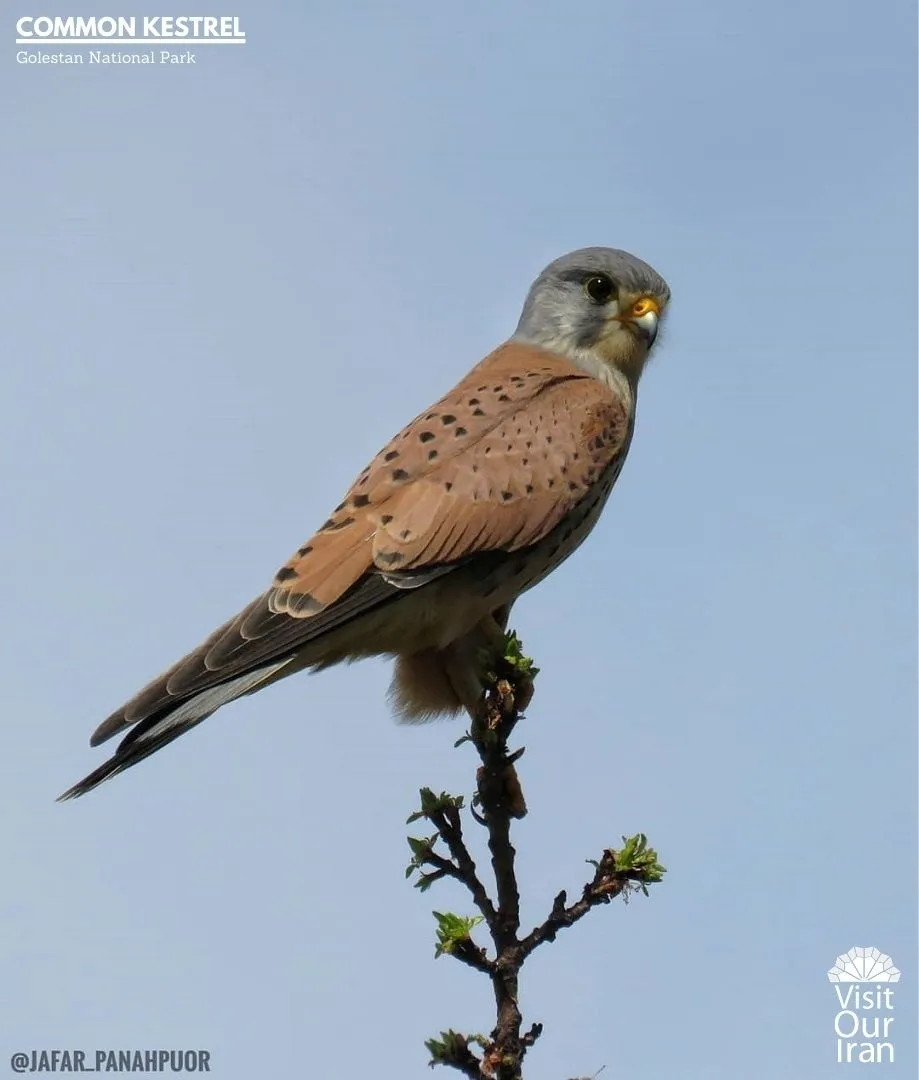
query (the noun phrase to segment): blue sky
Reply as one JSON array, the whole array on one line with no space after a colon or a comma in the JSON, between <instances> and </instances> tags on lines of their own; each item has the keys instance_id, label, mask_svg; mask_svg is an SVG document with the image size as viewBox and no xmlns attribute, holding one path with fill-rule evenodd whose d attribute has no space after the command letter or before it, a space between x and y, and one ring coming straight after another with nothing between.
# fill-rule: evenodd
<instances>
[{"instance_id":1,"label":"blue sky","mask_svg":"<svg viewBox=\"0 0 919 1080\"><path fill-rule=\"evenodd\" d=\"M650 1080L784 1080L835 1076L834 997L825 972L852 945L880 947L899 965L893 1075L916 1075L916 526L915 13L904 0L872 10L854 2L578 4L238 4L245 47L199 49L195 67L41 67L16 64L12 17L0 72L3 118L0 387L5 612L0 837L6 871L0 914L0 1048L209 1047L215 1076L426 1076L423 1040L441 1028L488 1029L493 1007L483 978L433 954L433 909L470 907L451 886L420 896L403 882L405 821L421 785L468 792L474 764L455 724L399 729L383 703L389 672L382 661L289 681L225 710L169 749L76 804L52 799L103 758L86 741L100 719L264 587L380 445L513 330L529 281L554 256L588 243L625 247L651 262L672 284L668 331L644 380L632 453L598 530L571 561L518 604L513 622L543 670L522 734L529 815L516 829L525 922L543 918L557 889L581 886L591 858L626 832L646 831L670 873L650 899L602 909L535 957L524 973L522 1009L546 1031L527 1064L529 1080L607 1072ZM156 14L125 3L111 14Z\"/></svg>"}]
</instances>

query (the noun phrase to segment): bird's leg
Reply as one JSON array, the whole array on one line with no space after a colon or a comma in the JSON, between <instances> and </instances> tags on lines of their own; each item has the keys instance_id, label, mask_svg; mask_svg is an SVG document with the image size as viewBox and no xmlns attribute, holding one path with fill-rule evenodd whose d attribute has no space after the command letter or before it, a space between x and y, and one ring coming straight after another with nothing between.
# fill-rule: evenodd
<instances>
[{"instance_id":1,"label":"bird's leg","mask_svg":"<svg viewBox=\"0 0 919 1080\"><path fill-rule=\"evenodd\" d=\"M506 630L512 605L512 602L499 607L491 613L491 617L500 629L502 636L506 633Z\"/></svg>"},{"instance_id":2,"label":"bird's leg","mask_svg":"<svg viewBox=\"0 0 919 1080\"><path fill-rule=\"evenodd\" d=\"M495 610L491 616L500 629L500 640L493 655L494 664L499 668L504 657L507 628L512 602ZM528 706L532 699L535 689L532 679L517 671L514 679L515 687L515 707L518 713L522 713Z\"/></svg>"},{"instance_id":3,"label":"bird's leg","mask_svg":"<svg viewBox=\"0 0 919 1080\"><path fill-rule=\"evenodd\" d=\"M466 635L452 642L441 651L444 671L459 701L472 717L480 716L483 694L489 683L489 675L497 670L504 652L505 629L511 606L506 605L481 619Z\"/></svg>"},{"instance_id":4,"label":"bird's leg","mask_svg":"<svg viewBox=\"0 0 919 1080\"><path fill-rule=\"evenodd\" d=\"M515 718L532 697L532 683L518 671L508 671L505 658L507 625L511 605L507 604L486 615L465 634L441 649L430 648L411 654L397 656L389 697L398 718L404 722L418 722L464 709L472 719L473 729L482 724L489 728L503 716L509 718L512 710ZM518 817L525 813L525 806L512 762L508 762L503 771L508 800ZM503 703L497 714L486 702L485 691L497 691ZM509 678L513 683L513 695L509 696L511 684Z\"/></svg>"},{"instance_id":5,"label":"bird's leg","mask_svg":"<svg viewBox=\"0 0 919 1080\"><path fill-rule=\"evenodd\" d=\"M491 685L494 676L500 672L505 651L506 630L511 604L496 610L482 620L466 635L444 650L444 670L457 695L469 714L474 726L483 722L486 710L483 694ZM500 782L503 793L502 799L513 817L521 818L527 814L526 803L513 761L507 761L500 776ZM531 680L519 680L515 682L516 698L511 706L517 713L532 698L533 688Z\"/></svg>"},{"instance_id":6,"label":"bird's leg","mask_svg":"<svg viewBox=\"0 0 919 1080\"><path fill-rule=\"evenodd\" d=\"M504 629L510 609L509 604L483 619L464 635L441 649L427 648L415 653L397 656L389 697L398 718L405 722L418 722L440 715L450 715L464 709L473 717L481 712L484 691L490 683L490 676L499 669L504 650Z\"/></svg>"}]
</instances>

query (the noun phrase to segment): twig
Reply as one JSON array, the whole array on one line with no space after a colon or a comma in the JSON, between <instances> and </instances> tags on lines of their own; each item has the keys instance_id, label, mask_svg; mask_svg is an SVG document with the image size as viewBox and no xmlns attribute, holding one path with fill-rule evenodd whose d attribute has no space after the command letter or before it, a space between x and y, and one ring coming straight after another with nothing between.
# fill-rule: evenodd
<instances>
[{"instance_id":1,"label":"twig","mask_svg":"<svg viewBox=\"0 0 919 1080\"><path fill-rule=\"evenodd\" d=\"M450 805L430 816L430 820L436 826L452 857L453 876L464 883L471 893L476 906L482 913L489 928L493 933L498 924L498 914L484 886L478 876L476 865L464 841L459 810L456 806Z\"/></svg>"},{"instance_id":2,"label":"twig","mask_svg":"<svg viewBox=\"0 0 919 1080\"><path fill-rule=\"evenodd\" d=\"M409 838L413 858L406 875L419 874L415 884L423 890L447 876L464 884L482 917L471 918L435 912L438 923L438 954L446 953L490 977L496 1005L496 1024L489 1037L447 1031L426 1043L433 1064L447 1065L476 1080L521 1080L523 1059L543 1031L542 1024L535 1023L523 1034L518 997L520 972L527 957L540 945L554 940L559 930L573 925L593 908L618 896L625 898L661 880L664 871L642 833L625 839L622 850L607 849L596 862L594 876L583 888L580 899L569 905L565 891L559 892L545 921L520 939L519 893L515 870L516 853L510 838L512 820L526 815L526 805L515 768L524 748L509 753L507 742L532 695L536 667L523 655L519 640L511 632L505 640L505 653L464 739L473 743L481 761L476 780L476 795L469 809L474 820L486 829L497 898L493 902L479 875L463 834L460 811L465 807L463 797L421 789L421 810L409 817L410 822L424 818L433 824L437 833L427 839ZM477 922L486 922L494 949L493 958L473 943L471 932ZM433 849L439 840L446 844L448 859ZM474 1053L469 1044L481 1046L481 1058Z\"/></svg>"}]
</instances>

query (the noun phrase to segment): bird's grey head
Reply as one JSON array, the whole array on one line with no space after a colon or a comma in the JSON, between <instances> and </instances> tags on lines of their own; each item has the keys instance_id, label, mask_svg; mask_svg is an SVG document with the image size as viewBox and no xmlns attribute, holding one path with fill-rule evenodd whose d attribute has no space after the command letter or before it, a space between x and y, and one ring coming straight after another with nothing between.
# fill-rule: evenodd
<instances>
[{"instance_id":1,"label":"bird's grey head","mask_svg":"<svg viewBox=\"0 0 919 1080\"><path fill-rule=\"evenodd\" d=\"M618 371L632 382L636 382L652 347L670 298L669 286L652 267L629 253L611 248L593 247L569 253L551 263L539 276L530 288L514 339L538 345L564 356L606 382Z\"/></svg>"}]
</instances>

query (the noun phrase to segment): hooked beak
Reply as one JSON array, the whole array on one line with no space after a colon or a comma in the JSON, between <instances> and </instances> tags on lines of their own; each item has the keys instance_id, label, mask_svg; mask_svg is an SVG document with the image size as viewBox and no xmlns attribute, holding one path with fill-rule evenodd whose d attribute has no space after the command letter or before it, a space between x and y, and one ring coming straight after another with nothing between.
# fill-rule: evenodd
<instances>
[{"instance_id":1,"label":"hooked beak","mask_svg":"<svg viewBox=\"0 0 919 1080\"><path fill-rule=\"evenodd\" d=\"M660 310L656 301L650 297L642 297L634 303L628 313L618 316L618 321L632 329L644 342L646 349L650 349L656 338L659 324Z\"/></svg>"}]
</instances>

